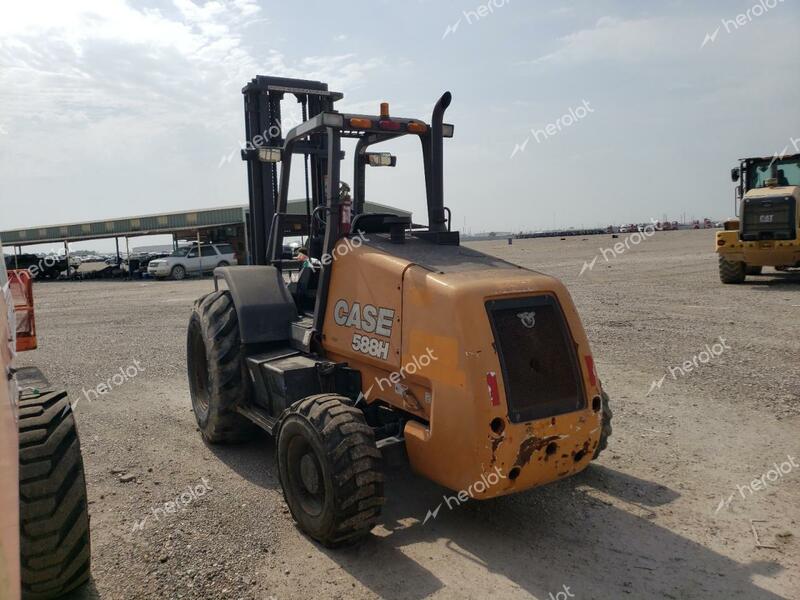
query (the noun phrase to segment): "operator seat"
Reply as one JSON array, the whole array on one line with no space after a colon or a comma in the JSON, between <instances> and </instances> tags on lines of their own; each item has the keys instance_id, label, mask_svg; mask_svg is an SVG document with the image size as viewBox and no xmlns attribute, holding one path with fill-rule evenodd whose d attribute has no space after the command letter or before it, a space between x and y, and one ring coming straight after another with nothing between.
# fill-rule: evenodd
<instances>
[{"instance_id":1,"label":"operator seat","mask_svg":"<svg viewBox=\"0 0 800 600\"><path fill-rule=\"evenodd\" d=\"M307 261L301 269L295 286L294 293L295 301L300 312L313 311L315 305L317 288L319 281L319 273L320 269L312 267Z\"/></svg>"}]
</instances>

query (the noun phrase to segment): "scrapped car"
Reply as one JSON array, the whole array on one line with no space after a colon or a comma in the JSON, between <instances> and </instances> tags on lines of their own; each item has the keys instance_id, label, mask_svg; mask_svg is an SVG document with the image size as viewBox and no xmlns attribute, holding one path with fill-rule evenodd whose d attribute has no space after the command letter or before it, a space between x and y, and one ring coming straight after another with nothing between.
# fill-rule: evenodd
<instances>
[{"instance_id":1,"label":"scrapped car","mask_svg":"<svg viewBox=\"0 0 800 600\"><path fill-rule=\"evenodd\" d=\"M181 247L167 257L154 260L149 262L147 271L149 275L157 279L170 278L177 280L184 279L187 274L200 274L213 271L217 267L236 265L237 261L233 247L229 244L203 244L199 246L195 245Z\"/></svg>"}]
</instances>

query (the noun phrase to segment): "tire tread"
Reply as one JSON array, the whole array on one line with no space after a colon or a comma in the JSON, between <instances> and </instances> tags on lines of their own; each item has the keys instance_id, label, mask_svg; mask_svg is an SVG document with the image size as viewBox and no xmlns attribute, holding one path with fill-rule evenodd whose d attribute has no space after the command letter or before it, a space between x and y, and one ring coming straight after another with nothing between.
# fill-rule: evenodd
<instances>
[{"instance_id":1,"label":"tire tread","mask_svg":"<svg viewBox=\"0 0 800 600\"><path fill-rule=\"evenodd\" d=\"M87 581L90 575L90 530L85 478L76 423L65 391L47 392L38 398L25 400L26 411L20 414L20 535L22 598L27 599L54 598L78 587Z\"/></svg>"}]
</instances>

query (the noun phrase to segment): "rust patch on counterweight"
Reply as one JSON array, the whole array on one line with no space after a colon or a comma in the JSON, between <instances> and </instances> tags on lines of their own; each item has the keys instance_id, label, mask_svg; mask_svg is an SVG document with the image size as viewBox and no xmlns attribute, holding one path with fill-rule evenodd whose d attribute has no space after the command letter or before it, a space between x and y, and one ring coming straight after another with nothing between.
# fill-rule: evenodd
<instances>
[{"instance_id":1,"label":"rust patch on counterweight","mask_svg":"<svg viewBox=\"0 0 800 600\"><path fill-rule=\"evenodd\" d=\"M545 447L551 442L559 440L562 436L556 435L539 438L534 436L526 438L521 444L515 461L514 466L518 467L522 467L528 464L534 452L540 450Z\"/></svg>"}]
</instances>

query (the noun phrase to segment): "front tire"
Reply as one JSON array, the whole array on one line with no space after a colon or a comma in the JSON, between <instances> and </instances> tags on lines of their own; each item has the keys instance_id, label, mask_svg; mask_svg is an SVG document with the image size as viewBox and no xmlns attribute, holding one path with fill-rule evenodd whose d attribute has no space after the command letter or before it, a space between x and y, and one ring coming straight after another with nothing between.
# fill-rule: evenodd
<instances>
[{"instance_id":1,"label":"front tire","mask_svg":"<svg viewBox=\"0 0 800 600\"><path fill-rule=\"evenodd\" d=\"M46 393L36 398L22 399L19 404L20 518L20 536L22 595L24 599L46 599L58 597L84 584L90 577L90 532L86 485L78 435L74 418L66 392L58 391Z\"/></svg>"},{"instance_id":2,"label":"front tire","mask_svg":"<svg viewBox=\"0 0 800 600\"><path fill-rule=\"evenodd\" d=\"M722 283L727 284L735 284L744 282L746 275L746 267L744 262L736 261L729 261L720 255L719 260L719 276Z\"/></svg>"},{"instance_id":3,"label":"front tire","mask_svg":"<svg viewBox=\"0 0 800 600\"><path fill-rule=\"evenodd\" d=\"M380 470L380 452L376 446L372 429L368 426L361 411L349 405L347 398L332 394L322 394L309 397L286 409L281 419L276 445L279 473L285 499L295 520L302 530L325 546L332 547L361 540L366 537L379 518L384 500L383 475Z\"/></svg>"},{"instance_id":4,"label":"front tire","mask_svg":"<svg viewBox=\"0 0 800 600\"><path fill-rule=\"evenodd\" d=\"M236 404L247 397L248 392L244 361L240 338L238 318L230 292L223 290L206 295L195 302L189 324L187 335L187 364L192 406L200 430L205 440L211 443L238 442L251 439L257 428L244 417L236 412Z\"/></svg>"}]
</instances>

